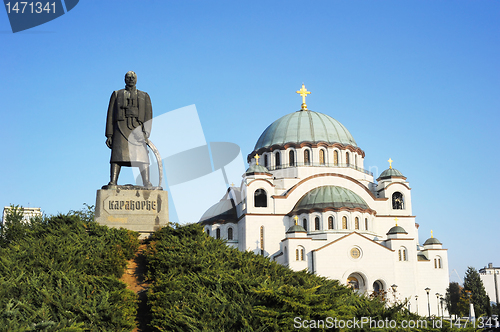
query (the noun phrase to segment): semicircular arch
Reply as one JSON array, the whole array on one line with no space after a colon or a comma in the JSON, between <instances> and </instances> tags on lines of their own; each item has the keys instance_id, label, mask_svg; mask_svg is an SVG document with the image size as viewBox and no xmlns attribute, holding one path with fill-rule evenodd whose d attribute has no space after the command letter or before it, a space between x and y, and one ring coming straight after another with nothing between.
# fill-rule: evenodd
<instances>
[{"instance_id":1,"label":"semicircular arch","mask_svg":"<svg viewBox=\"0 0 500 332\"><path fill-rule=\"evenodd\" d=\"M362 198L371 209L378 210L373 206L380 202L384 202L388 200L388 198L376 198L371 191L358 181L350 177L344 175L332 173L325 173L323 174L314 175L304 179L299 182L283 196L274 195L273 198L278 199L289 199L292 201L298 202L306 193L316 188L324 186L336 186L345 188L350 190Z\"/></svg>"}]
</instances>

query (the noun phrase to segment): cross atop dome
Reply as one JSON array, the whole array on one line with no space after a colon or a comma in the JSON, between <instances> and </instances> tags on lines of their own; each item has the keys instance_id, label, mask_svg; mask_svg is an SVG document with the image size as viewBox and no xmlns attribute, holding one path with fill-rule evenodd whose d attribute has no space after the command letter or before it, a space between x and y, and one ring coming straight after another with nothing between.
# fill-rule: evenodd
<instances>
[{"instance_id":1,"label":"cross atop dome","mask_svg":"<svg viewBox=\"0 0 500 332\"><path fill-rule=\"evenodd\" d=\"M302 101L301 110L308 110L307 108L306 101L306 97L309 93L310 94L312 93L306 89L304 84L302 84L302 86L300 90L296 91L296 93L297 93L302 97Z\"/></svg>"}]
</instances>

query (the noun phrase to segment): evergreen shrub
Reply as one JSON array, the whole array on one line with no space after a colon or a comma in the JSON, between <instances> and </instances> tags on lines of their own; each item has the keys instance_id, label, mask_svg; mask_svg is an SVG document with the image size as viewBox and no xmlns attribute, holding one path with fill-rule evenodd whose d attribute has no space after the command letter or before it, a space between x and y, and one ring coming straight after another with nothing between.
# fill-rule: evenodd
<instances>
[{"instance_id":1,"label":"evergreen shrub","mask_svg":"<svg viewBox=\"0 0 500 332\"><path fill-rule=\"evenodd\" d=\"M30 223L23 222L18 215L10 219L3 225L0 240L0 331L130 331L134 326L137 305L136 296L133 292L126 289L126 285L117 279L123 274L127 259L132 258L139 245L137 233L122 229L111 229L88 220L82 220L82 214L72 212L65 215L60 215L44 218L33 218Z\"/></svg>"},{"instance_id":2,"label":"evergreen shrub","mask_svg":"<svg viewBox=\"0 0 500 332\"><path fill-rule=\"evenodd\" d=\"M375 320L395 320L400 322L404 319L424 319L408 312L404 307L404 302L390 307L378 297L371 298L355 293L335 280L330 280L304 271L295 272L264 257L228 247L223 240L218 240L206 235L201 225L194 224L185 226L165 227L155 233L147 251L148 277L153 283L148 294L148 302L151 309L151 326L154 331L295 331L294 322L295 317L299 317L303 320L324 320L329 317L344 321L355 318L370 317ZM390 331L394 329L389 329L374 329L374 331ZM322 331L327 329L318 328L311 330ZM410 331L420 331L415 328ZM446 327L440 331L450 329Z\"/></svg>"}]
</instances>

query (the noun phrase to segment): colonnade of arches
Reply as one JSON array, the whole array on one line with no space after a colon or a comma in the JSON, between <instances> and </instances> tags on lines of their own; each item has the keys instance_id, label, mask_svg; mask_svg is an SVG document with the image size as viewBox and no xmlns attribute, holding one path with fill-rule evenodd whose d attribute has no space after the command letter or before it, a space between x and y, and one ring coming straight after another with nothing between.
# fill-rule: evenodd
<instances>
[{"instance_id":1,"label":"colonnade of arches","mask_svg":"<svg viewBox=\"0 0 500 332\"><path fill-rule=\"evenodd\" d=\"M224 235L223 232L223 228L221 227L216 227L214 231L215 232L211 234L211 229L208 225L205 229L206 234L210 236L212 235L213 236L217 239L225 239L231 241L231 240L235 240L234 227L230 226L224 229Z\"/></svg>"},{"instance_id":2,"label":"colonnade of arches","mask_svg":"<svg viewBox=\"0 0 500 332\"><path fill-rule=\"evenodd\" d=\"M323 147L314 148L308 147L304 147L302 148L289 148L285 150L279 150L264 152L261 157L263 158L262 165L269 169L274 169L282 167L307 166L339 166L348 167L352 166L357 167L361 166L363 157L358 153L350 150L332 149L334 150Z\"/></svg>"},{"instance_id":3,"label":"colonnade of arches","mask_svg":"<svg viewBox=\"0 0 500 332\"><path fill-rule=\"evenodd\" d=\"M343 213L332 213L333 214L324 213L318 214L314 213L309 215L299 217L300 225L307 231L317 231L340 230L359 230L370 231L370 217L366 214L357 215L353 216L351 212L347 215ZM333 215L337 214L337 216Z\"/></svg>"}]
</instances>

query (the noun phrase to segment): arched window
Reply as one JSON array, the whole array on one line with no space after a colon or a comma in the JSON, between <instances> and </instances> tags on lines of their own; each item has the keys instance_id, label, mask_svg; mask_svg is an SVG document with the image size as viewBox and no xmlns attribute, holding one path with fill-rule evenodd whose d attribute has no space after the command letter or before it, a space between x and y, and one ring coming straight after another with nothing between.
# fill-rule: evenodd
<instances>
[{"instance_id":1,"label":"arched window","mask_svg":"<svg viewBox=\"0 0 500 332\"><path fill-rule=\"evenodd\" d=\"M216 239L220 239L221 235L221 233L220 228L217 228L216 231Z\"/></svg>"},{"instance_id":2,"label":"arched window","mask_svg":"<svg viewBox=\"0 0 500 332\"><path fill-rule=\"evenodd\" d=\"M304 217L303 222L303 227L307 232L307 221Z\"/></svg>"},{"instance_id":3,"label":"arched window","mask_svg":"<svg viewBox=\"0 0 500 332\"><path fill-rule=\"evenodd\" d=\"M350 164L350 159L349 152L346 152L346 165L349 166Z\"/></svg>"},{"instance_id":4,"label":"arched window","mask_svg":"<svg viewBox=\"0 0 500 332\"><path fill-rule=\"evenodd\" d=\"M377 293L383 290L383 287L381 282L377 280L377 281L374 282L373 285L374 292Z\"/></svg>"},{"instance_id":5,"label":"arched window","mask_svg":"<svg viewBox=\"0 0 500 332\"><path fill-rule=\"evenodd\" d=\"M307 148L305 151L304 149L304 164L306 165L310 165L310 152Z\"/></svg>"},{"instance_id":6,"label":"arched window","mask_svg":"<svg viewBox=\"0 0 500 332\"><path fill-rule=\"evenodd\" d=\"M295 166L295 157L294 152L295 151L291 150L289 152L289 165L291 166Z\"/></svg>"},{"instance_id":7,"label":"arched window","mask_svg":"<svg viewBox=\"0 0 500 332\"><path fill-rule=\"evenodd\" d=\"M275 164L276 168L279 168L281 165L280 156L280 152L278 152L280 151L276 152L275 157Z\"/></svg>"},{"instance_id":8,"label":"arched window","mask_svg":"<svg viewBox=\"0 0 500 332\"><path fill-rule=\"evenodd\" d=\"M330 216L328 218L328 229L334 229L333 222L333 218L334 217Z\"/></svg>"},{"instance_id":9,"label":"arched window","mask_svg":"<svg viewBox=\"0 0 500 332\"><path fill-rule=\"evenodd\" d=\"M405 261L409 260L407 258L407 251L405 247L401 247L398 251L398 252L399 261Z\"/></svg>"},{"instance_id":10,"label":"arched window","mask_svg":"<svg viewBox=\"0 0 500 332\"><path fill-rule=\"evenodd\" d=\"M356 154L354 155L354 159L355 167L359 166L357 164L358 159Z\"/></svg>"},{"instance_id":11,"label":"arched window","mask_svg":"<svg viewBox=\"0 0 500 332\"><path fill-rule=\"evenodd\" d=\"M368 230L368 218L365 218L365 230Z\"/></svg>"},{"instance_id":12,"label":"arched window","mask_svg":"<svg viewBox=\"0 0 500 332\"><path fill-rule=\"evenodd\" d=\"M359 230L359 219L357 216L355 219L355 229L358 230Z\"/></svg>"},{"instance_id":13,"label":"arched window","mask_svg":"<svg viewBox=\"0 0 500 332\"><path fill-rule=\"evenodd\" d=\"M269 165L268 160L268 156L266 153L264 156L264 166L267 168Z\"/></svg>"},{"instance_id":14,"label":"arched window","mask_svg":"<svg viewBox=\"0 0 500 332\"><path fill-rule=\"evenodd\" d=\"M438 255L434 260L434 264L436 269L439 269L437 268L441 269L442 267L441 259Z\"/></svg>"},{"instance_id":15,"label":"arched window","mask_svg":"<svg viewBox=\"0 0 500 332\"><path fill-rule=\"evenodd\" d=\"M342 218L342 227L343 229L347 229L347 218L348 217L344 216Z\"/></svg>"},{"instance_id":16,"label":"arched window","mask_svg":"<svg viewBox=\"0 0 500 332\"><path fill-rule=\"evenodd\" d=\"M296 250L296 259L297 261L301 260L301 261L305 260L305 250L302 246L298 246Z\"/></svg>"},{"instance_id":17,"label":"arched window","mask_svg":"<svg viewBox=\"0 0 500 332\"><path fill-rule=\"evenodd\" d=\"M206 233L209 237L210 235L210 230L208 227L206 230Z\"/></svg>"},{"instance_id":18,"label":"arched window","mask_svg":"<svg viewBox=\"0 0 500 332\"><path fill-rule=\"evenodd\" d=\"M320 149L319 154L319 163L322 165L326 164L325 163L325 151L322 149Z\"/></svg>"},{"instance_id":19,"label":"arched window","mask_svg":"<svg viewBox=\"0 0 500 332\"><path fill-rule=\"evenodd\" d=\"M254 206L257 207L267 207L267 194L265 190L263 189L257 189L254 194Z\"/></svg>"},{"instance_id":20,"label":"arched window","mask_svg":"<svg viewBox=\"0 0 500 332\"><path fill-rule=\"evenodd\" d=\"M230 228L228 228L228 240L233 240L233 230L230 226Z\"/></svg>"},{"instance_id":21,"label":"arched window","mask_svg":"<svg viewBox=\"0 0 500 332\"><path fill-rule=\"evenodd\" d=\"M396 209L400 210L404 209L404 203L403 194L399 192L394 192L392 196L392 203L393 209Z\"/></svg>"},{"instance_id":22,"label":"arched window","mask_svg":"<svg viewBox=\"0 0 500 332\"><path fill-rule=\"evenodd\" d=\"M321 218L317 217L315 219L315 230L320 230L320 219Z\"/></svg>"},{"instance_id":23,"label":"arched window","mask_svg":"<svg viewBox=\"0 0 500 332\"><path fill-rule=\"evenodd\" d=\"M334 153L334 165L337 166L339 165L339 154L337 150L335 150Z\"/></svg>"}]
</instances>

